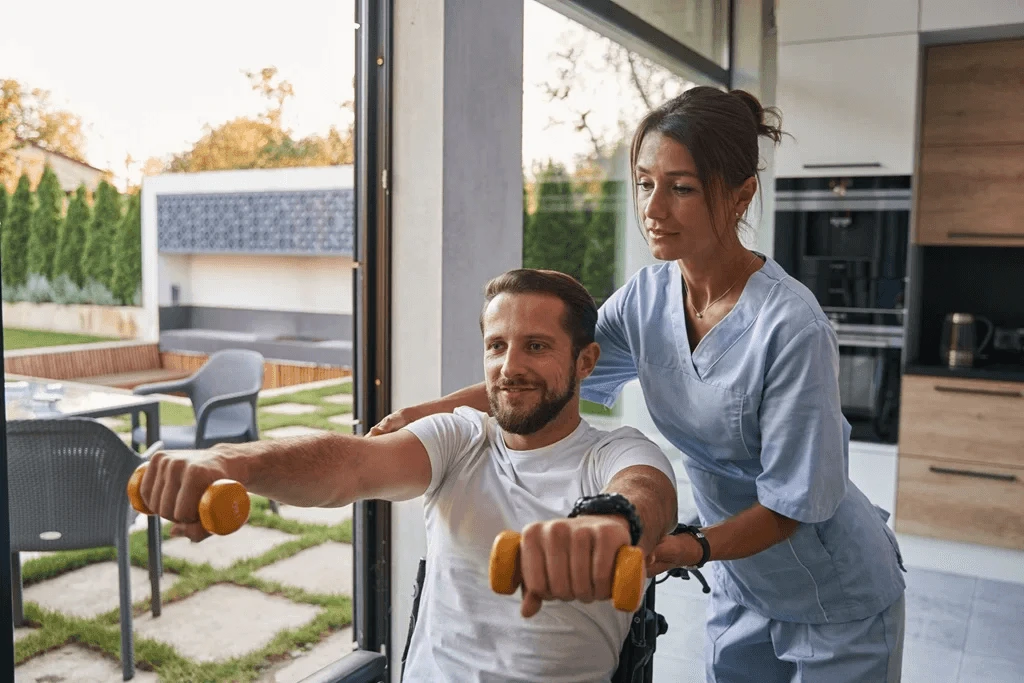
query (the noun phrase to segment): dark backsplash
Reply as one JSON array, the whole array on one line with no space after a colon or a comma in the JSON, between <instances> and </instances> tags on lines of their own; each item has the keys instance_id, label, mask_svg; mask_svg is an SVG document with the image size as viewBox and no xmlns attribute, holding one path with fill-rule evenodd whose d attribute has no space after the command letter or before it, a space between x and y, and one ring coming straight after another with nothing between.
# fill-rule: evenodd
<instances>
[{"instance_id":1,"label":"dark backsplash","mask_svg":"<svg viewBox=\"0 0 1024 683\"><path fill-rule=\"evenodd\" d=\"M992 247L947 247L929 246L919 248L921 288L920 309L920 329L917 362L924 365L940 365L939 346L945 315L954 312L965 312L986 317L997 327L1024 328L1024 248ZM990 341L984 353L990 358L979 362L979 366L998 364L1024 365L1024 354L995 351ZM983 327L979 325L979 334L983 333Z\"/></svg>"}]
</instances>

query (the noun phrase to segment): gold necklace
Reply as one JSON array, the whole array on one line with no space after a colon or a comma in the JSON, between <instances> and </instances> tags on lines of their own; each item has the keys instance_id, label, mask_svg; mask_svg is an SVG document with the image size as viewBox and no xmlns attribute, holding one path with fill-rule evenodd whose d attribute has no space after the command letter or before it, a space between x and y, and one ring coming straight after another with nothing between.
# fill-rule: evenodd
<instances>
[{"instance_id":1,"label":"gold necklace","mask_svg":"<svg viewBox=\"0 0 1024 683\"><path fill-rule=\"evenodd\" d=\"M703 319L704 315L710 307L726 296L742 278L750 264L757 258L757 254L753 253L751 259L746 263L744 268L739 277L731 284L729 288L718 297L706 305L703 310L698 312L692 301L690 301L690 305L698 319ZM686 299L690 299L688 295Z\"/></svg>"}]
</instances>

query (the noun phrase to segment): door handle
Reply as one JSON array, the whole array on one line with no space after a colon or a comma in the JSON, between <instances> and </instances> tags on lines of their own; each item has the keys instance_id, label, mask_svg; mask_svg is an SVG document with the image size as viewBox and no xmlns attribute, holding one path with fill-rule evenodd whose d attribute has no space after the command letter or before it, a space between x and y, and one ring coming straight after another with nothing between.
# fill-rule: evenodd
<instances>
[{"instance_id":1,"label":"door handle","mask_svg":"<svg viewBox=\"0 0 1024 683\"><path fill-rule=\"evenodd\" d=\"M803 164L803 169L828 169L835 168L839 169L846 168L881 168L882 164L878 162L857 162L853 163L833 163L811 164Z\"/></svg>"},{"instance_id":2,"label":"door handle","mask_svg":"<svg viewBox=\"0 0 1024 683\"><path fill-rule=\"evenodd\" d=\"M1014 398L1024 398L1024 392L1011 390L982 389L978 388L958 387L939 385L935 385L935 390L940 392L973 394Z\"/></svg>"},{"instance_id":3,"label":"door handle","mask_svg":"<svg viewBox=\"0 0 1024 683\"><path fill-rule=\"evenodd\" d=\"M1008 482L1013 482L1017 481L1016 475L1008 475L982 472L971 470L965 470L931 466L928 468L933 473L989 479Z\"/></svg>"},{"instance_id":4,"label":"door handle","mask_svg":"<svg viewBox=\"0 0 1024 683\"><path fill-rule=\"evenodd\" d=\"M974 238L985 239L1019 239L1024 240L1024 233L994 233L972 232L947 232L947 237L951 239L970 239Z\"/></svg>"}]
</instances>

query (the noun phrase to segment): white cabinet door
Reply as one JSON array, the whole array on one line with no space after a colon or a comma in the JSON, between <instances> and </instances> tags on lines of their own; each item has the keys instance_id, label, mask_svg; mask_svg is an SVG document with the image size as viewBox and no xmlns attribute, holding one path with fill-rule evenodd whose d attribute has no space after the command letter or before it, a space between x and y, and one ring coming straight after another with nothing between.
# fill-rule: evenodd
<instances>
[{"instance_id":1,"label":"white cabinet door","mask_svg":"<svg viewBox=\"0 0 1024 683\"><path fill-rule=\"evenodd\" d=\"M896 446L861 442L851 442L849 448L849 478L866 496L874 504L889 512L890 516L888 522L890 528L894 528L894 519L896 500L897 469L898 459Z\"/></svg>"},{"instance_id":2,"label":"white cabinet door","mask_svg":"<svg viewBox=\"0 0 1024 683\"><path fill-rule=\"evenodd\" d=\"M921 0L920 17L920 28L922 32L1024 23L1024 0Z\"/></svg>"},{"instance_id":3,"label":"white cabinet door","mask_svg":"<svg viewBox=\"0 0 1024 683\"><path fill-rule=\"evenodd\" d=\"M780 44L889 34L918 32L918 0L826 0L780 0L777 11L778 40Z\"/></svg>"},{"instance_id":4,"label":"white cabinet door","mask_svg":"<svg viewBox=\"0 0 1024 683\"><path fill-rule=\"evenodd\" d=\"M779 46L777 104L781 110L783 129L793 137L785 136L776 154L776 177L847 175L910 175L913 171L919 51L917 34Z\"/></svg>"}]
</instances>

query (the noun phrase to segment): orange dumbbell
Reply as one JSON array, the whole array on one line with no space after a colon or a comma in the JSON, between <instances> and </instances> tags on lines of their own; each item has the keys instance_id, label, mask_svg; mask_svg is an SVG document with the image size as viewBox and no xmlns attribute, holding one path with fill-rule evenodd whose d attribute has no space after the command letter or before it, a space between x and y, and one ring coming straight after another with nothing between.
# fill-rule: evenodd
<instances>
[{"instance_id":1,"label":"orange dumbbell","mask_svg":"<svg viewBox=\"0 0 1024 683\"><path fill-rule=\"evenodd\" d=\"M640 547L623 545L618 551L616 555L612 592L612 601L617 610L633 613L639 608L644 592L644 554ZM492 590L500 594L511 595L517 590L522 582L519 553L520 549L521 534L506 530L497 536L492 546L489 565L489 577Z\"/></svg>"},{"instance_id":2,"label":"orange dumbbell","mask_svg":"<svg viewBox=\"0 0 1024 683\"><path fill-rule=\"evenodd\" d=\"M201 498L198 511L202 527L211 534L226 535L238 530L248 520L250 509L250 499L244 486L238 482L226 478L216 481L208 487ZM143 464L132 474L127 486L129 500L134 509L143 514L150 515L154 514L146 505L140 494L140 486L148 464Z\"/></svg>"}]
</instances>

